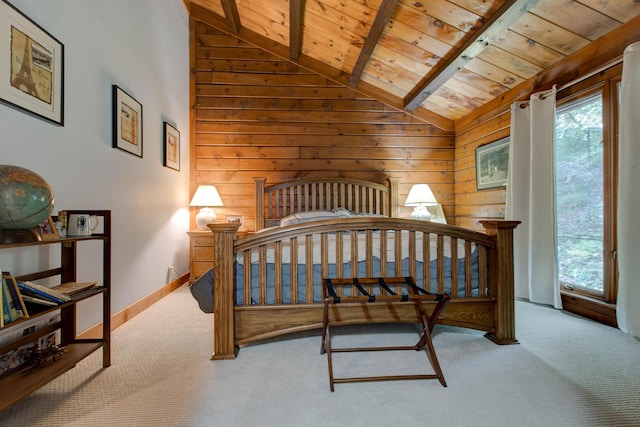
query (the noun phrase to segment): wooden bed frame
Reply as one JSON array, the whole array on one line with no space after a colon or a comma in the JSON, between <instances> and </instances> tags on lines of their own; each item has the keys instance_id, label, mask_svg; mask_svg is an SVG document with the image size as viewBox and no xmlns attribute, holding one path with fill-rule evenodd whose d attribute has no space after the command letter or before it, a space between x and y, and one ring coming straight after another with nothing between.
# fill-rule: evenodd
<instances>
[{"instance_id":1,"label":"wooden bed frame","mask_svg":"<svg viewBox=\"0 0 640 427\"><path fill-rule=\"evenodd\" d=\"M209 224L214 239L214 348L212 359L234 359L240 347L256 341L290 333L322 328L323 302L313 300L314 285L312 276L305 279L306 299L304 303L283 304L282 269L275 267L275 303L267 304L266 275L266 246L276 253L276 266L283 256L279 252L284 242L298 259L303 258L306 265L312 265L315 256L309 248L313 239L322 241L322 274L328 272L326 246L337 245L339 254L343 253L343 235L365 236L367 274L371 272L371 257L382 256L381 265L386 265L386 255L374 254L371 241L374 233L392 233L396 236L406 236L410 254L422 249L427 263L430 255L429 244L416 248L416 235L425 236L422 240L437 239L438 293L444 289L444 253L449 253L452 259L457 259L460 247L464 247L464 278L467 296L458 297L457 287L452 287L451 302L439 318L439 323L485 331L488 338L499 344L516 343L514 315L513 230L520 222L499 220L481 221L487 233L481 233L455 226L424 221L398 218L398 180L388 179L387 185L349 179L306 179L265 187L265 178L256 178L256 229L263 231L237 239L238 224ZM402 304L375 303L364 306L358 304L339 304L332 308L331 316L343 324L370 322L416 322L415 311ZM234 300L236 256L240 256L248 266L252 257L258 257L260 276L259 297L250 305L236 306ZM361 216L310 222L282 227L273 227L284 217L295 213L343 208L353 212L374 213L375 217ZM471 297L471 249L476 248L480 260L477 273L483 286ZM244 277L244 301L251 301L251 279ZM451 279L455 284L459 278L457 269L453 269ZM434 304L424 303L425 311L431 313ZM409 266L410 275L416 275L415 263ZM397 271L382 271L389 276L398 276ZM400 264L401 254L396 254L395 265ZM336 275L341 278L342 270L338 267ZM346 264L352 260L339 258Z\"/></svg>"}]
</instances>

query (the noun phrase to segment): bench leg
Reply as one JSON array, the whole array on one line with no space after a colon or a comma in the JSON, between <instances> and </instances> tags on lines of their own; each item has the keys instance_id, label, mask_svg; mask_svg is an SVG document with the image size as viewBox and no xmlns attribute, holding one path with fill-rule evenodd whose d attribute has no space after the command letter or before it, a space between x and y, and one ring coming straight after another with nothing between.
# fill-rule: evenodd
<instances>
[{"instance_id":1,"label":"bench leg","mask_svg":"<svg viewBox=\"0 0 640 427\"><path fill-rule=\"evenodd\" d=\"M322 334L321 349L320 354L324 354L326 350L326 343L328 324L328 302L329 301L325 300L323 312L323 321Z\"/></svg>"},{"instance_id":2,"label":"bench leg","mask_svg":"<svg viewBox=\"0 0 640 427\"><path fill-rule=\"evenodd\" d=\"M416 350L420 350L424 348L430 361L432 367L438 379L442 386L447 387L447 385L443 373L439 364L433 343L431 337L429 323L420 302L415 302L420 308L418 309L424 334L422 336L416 345Z\"/></svg>"}]
</instances>

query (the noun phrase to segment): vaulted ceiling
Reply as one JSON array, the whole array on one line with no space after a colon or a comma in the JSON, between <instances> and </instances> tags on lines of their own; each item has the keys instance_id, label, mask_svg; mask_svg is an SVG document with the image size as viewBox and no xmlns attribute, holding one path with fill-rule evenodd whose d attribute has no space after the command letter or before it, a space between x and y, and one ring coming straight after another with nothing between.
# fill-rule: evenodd
<instances>
[{"instance_id":1,"label":"vaulted ceiling","mask_svg":"<svg viewBox=\"0 0 640 427\"><path fill-rule=\"evenodd\" d=\"M452 123L617 28L640 14L640 0L183 0L193 17L339 83L442 127L450 127Z\"/></svg>"}]
</instances>

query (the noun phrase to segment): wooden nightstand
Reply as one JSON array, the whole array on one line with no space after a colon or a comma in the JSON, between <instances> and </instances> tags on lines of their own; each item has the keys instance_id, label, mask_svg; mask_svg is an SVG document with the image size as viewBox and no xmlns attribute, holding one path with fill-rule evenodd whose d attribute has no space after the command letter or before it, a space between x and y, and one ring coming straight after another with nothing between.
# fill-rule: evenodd
<instances>
[{"instance_id":1,"label":"wooden nightstand","mask_svg":"<svg viewBox=\"0 0 640 427\"><path fill-rule=\"evenodd\" d=\"M190 273L189 284L191 284L207 271L213 267L213 234L209 231L188 231L189 241L189 269Z\"/></svg>"},{"instance_id":2,"label":"wooden nightstand","mask_svg":"<svg viewBox=\"0 0 640 427\"><path fill-rule=\"evenodd\" d=\"M189 269L190 273L189 284L191 284L211 268L213 267L213 236L211 231L204 231L196 230L187 232L189 239ZM237 237L245 237L255 233L243 230L237 232Z\"/></svg>"}]
</instances>

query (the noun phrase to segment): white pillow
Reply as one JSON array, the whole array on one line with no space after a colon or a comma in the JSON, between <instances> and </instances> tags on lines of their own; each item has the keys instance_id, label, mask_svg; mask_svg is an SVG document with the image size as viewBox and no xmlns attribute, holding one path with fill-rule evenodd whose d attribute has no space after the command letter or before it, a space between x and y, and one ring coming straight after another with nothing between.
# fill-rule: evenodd
<instances>
[{"instance_id":1,"label":"white pillow","mask_svg":"<svg viewBox=\"0 0 640 427\"><path fill-rule=\"evenodd\" d=\"M350 212L350 216L355 217L386 217L386 215L369 213L365 212L352 212L354 211Z\"/></svg>"},{"instance_id":2,"label":"white pillow","mask_svg":"<svg viewBox=\"0 0 640 427\"><path fill-rule=\"evenodd\" d=\"M256 233L261 233L272 230L280 228L279 227L279 225L275 226L273 226L264 228L256 231Z\"/></svg>"},{"instance_id":3,"label":"white pillow","mask_svg":"<svg viewBox=\"0 0 640 427\"><path fill-rule=\"evenodd\" d=\"M315 221L329 219L333 219L337 218L336 212L332 211L310 211L306 212L301 212L290 215L281 219L280 226L284 226L298 224L311 221Z\"/></svg>"},{"instance_id":4,"label":"white pillow","mask_svg":"<svg viewBox=\"0 0 640 427\"><path fill-rule=\"evenodd\" d=\"M340 218L349 217L353 216L351 211L348 210L344 208L335 208L333 211L335 212L337 217Z\"/></svg>"}]
</instances>

